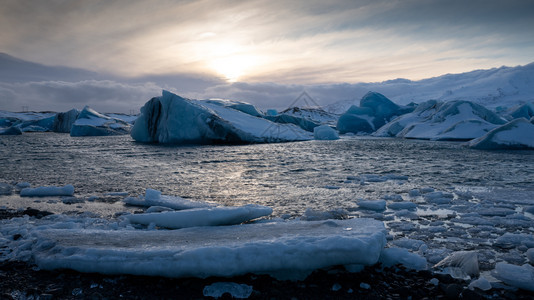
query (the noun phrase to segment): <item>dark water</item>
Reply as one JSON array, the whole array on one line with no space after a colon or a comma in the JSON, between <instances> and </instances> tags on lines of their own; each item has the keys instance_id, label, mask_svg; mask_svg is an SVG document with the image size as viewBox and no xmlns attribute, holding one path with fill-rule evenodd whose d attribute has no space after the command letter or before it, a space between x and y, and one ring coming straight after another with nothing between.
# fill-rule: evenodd
<instances>
[{"instance_id":1,"label":"dark water","mask_svg":"<svg viewBox=\"0 0 534 300\"><path fill-rule=\"evenodd\" d=\"M351 209L359 198L374 200L390 194L406 195L413 188L432 187L439 190L449 190L460 187L479 188L501 188L518 192L528 200L534 189L534 151L483 151L466 149L461 143L369 138L352 138L335 141L312 141L292 143L233 146L163 146L136 143L129 136L73 138L65 134L43 133L26 133L21 136L0 136L0 182L29 182L34 186L74 184L77 198L114 192L127 192L131 195L143 194L146 188L159 189L165 194L232 205L256 203L273 207L276 215L288 214L300 215L308 208L319 210ZM394 174L407 176L407 180L390 180L383 182L369 182L363 186L358 180L346 180L362 174Z\"/></svg>"}]
</instances>

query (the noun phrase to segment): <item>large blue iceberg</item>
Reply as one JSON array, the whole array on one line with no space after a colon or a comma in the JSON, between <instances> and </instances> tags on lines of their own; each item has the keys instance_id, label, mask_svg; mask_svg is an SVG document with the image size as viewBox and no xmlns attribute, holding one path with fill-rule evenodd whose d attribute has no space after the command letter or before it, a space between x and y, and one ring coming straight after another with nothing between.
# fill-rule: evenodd
<instances>
[{"instance_id":1,"label":"large blue iceberg","mask_svg":"<svg viewBox=\"0 0 534 300\"><path fill-rule=\"evenodd\" d=\"M210 100L194 100L184 98L167 91L163 91L162 96L153 98L146 103L141 109L141 114L135 123L131 133L132 138L139 142L185 144L239 143L262 143L296 141L309 140L313 138L312 134L293 124L279 124L251 114L249 109L247 113L220 102L223 100L214 101Z\"/></svg>"},{"instance_id":2,"label":"large blue iceberg","mask_svg":"<svg viewBox=\"0 0 534 300\"><path fill-rule=\"evenodd\" d=\"M360 101L360 106L352 106L338 119L337 128L340 133L372 133L395 117L408 113L414 110L414 107L405 107L397 105L380 93L372 92L368 92Z\"/></svg>"}]
</instances>

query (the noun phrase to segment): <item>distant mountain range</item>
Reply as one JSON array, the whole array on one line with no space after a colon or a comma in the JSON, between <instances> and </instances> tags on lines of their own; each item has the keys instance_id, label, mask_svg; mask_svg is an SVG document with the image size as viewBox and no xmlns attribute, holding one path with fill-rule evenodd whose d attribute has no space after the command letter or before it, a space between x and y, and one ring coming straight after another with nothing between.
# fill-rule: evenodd
<instances>
[{"instance_id":1,"label":"distant mountain range","mask_svg":"<svg viewBox=\"0 0 534 300\"><path fill-rule=\"evenodd\" d=\"M494 68L486 70L478 70L457 74L449 74L417 81L413 81L406 79L398 79L375 83L359 83L351 85L353 95L362 94L358 99L340 101L326 106L325 110L332 112L345 112L352 104L359 105L359 98L369 91L375 91L385 95L396 103L405 105L411 102L418 103L432 99L444 101L455 100L466 100L479 103L487 107L494 108L501 106L509 107L522 103L534 101L534 62L524 66Z\"/></svg>"}]
</instances>

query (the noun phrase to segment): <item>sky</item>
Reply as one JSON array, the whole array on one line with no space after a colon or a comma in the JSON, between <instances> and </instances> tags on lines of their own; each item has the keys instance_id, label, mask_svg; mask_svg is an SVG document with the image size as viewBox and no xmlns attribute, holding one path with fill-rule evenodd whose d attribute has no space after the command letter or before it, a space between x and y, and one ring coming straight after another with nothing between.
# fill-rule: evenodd
<instances>
[{"instance_id":1,"label":"sky","mask_svg":"<svg viewBox=\"0 0 534 300\"><path fill-rule=\"evenodd\" d=\"M87 80L107 81L139 88L153 84L142 97L162 88L174 88L186 95L209 96L205 91L240 83L264 86L268 82L285 87L383 81L398 78L417 80L449 73L457 73L503 66L525 65L534 61L534 35L530 32L534 25L534 0L408 0L404 1L386 0L281 1L275 0L231 1L219 0L186 1L168 0L102 0L2 0L0 13L0 52L25 60L49 66L62 66L83 69L100 75ZM2 88L16 94L21 93L12 84ZM39 107L39 103L31 102L32 106Z\"/></svg>"}]
</instances>

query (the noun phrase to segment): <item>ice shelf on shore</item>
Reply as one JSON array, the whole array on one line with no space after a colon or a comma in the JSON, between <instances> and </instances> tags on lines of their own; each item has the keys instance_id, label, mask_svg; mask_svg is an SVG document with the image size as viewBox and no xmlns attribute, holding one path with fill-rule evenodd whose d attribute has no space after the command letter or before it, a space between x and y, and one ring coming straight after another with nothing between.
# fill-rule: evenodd
<instances>
[{"instance_id":1,"label":"ice shelf on shore","mask_svg":"<svg viewBox=\"0 0 534 300\"><path fill-rule=\"evenodd\" d=\"M312 139L312 134L293 124L278 124L265 119L248 114L217 102L186 99L164 90L162 96L153 98L145 104L141 110L141 114L136 121L131 133L134 140L141 142L185 144L228 143L262 143L295 141Z\"/></svg>"},{"instance_id":2,"label":"ice shelf on shore","mask_svg":"<svg viewBox=\"0 0 534 300\"><path fill-rule=\"evenodd\" d=\"M377 262L386 243L384 223L372 219L358 218L346 220L311 221L287 221L211 227L196 227L174 230L148 230L134 229L121 223L115 225L92 219L78 220L62 216L52 216L46 219L29 222L24 217L2 222L0 240L3 247L12 249L2 259L15 259L35 262L41 269L71 269L83 272L93 272L107 274L126 274L175 277L185 277L234 276L248 273L269 274L283 278L302 278L315 269L338 265L372 265ZM17 240L10 238L17 234Z\"/></svg>"}]
</instances>

